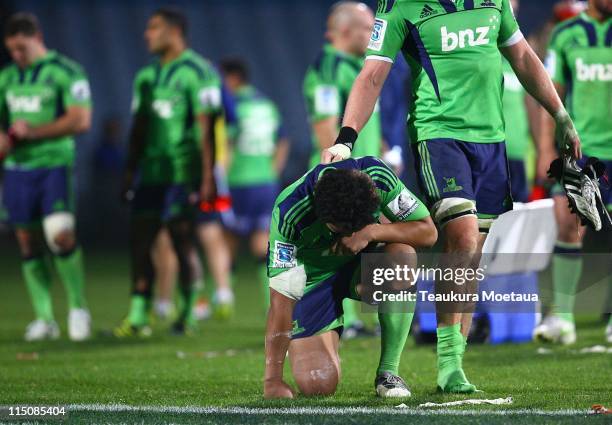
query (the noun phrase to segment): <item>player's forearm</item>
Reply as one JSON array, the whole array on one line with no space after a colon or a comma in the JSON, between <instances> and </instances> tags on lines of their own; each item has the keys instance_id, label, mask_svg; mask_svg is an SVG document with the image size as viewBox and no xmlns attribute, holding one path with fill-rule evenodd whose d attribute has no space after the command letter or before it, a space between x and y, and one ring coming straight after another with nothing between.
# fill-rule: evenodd
<instances>
[{"instance_id":1,"label":"player's forearm","mask_svg":"<svg viewBox=\"0 0 612 425\"><path fill-rule=\"evenodd\" d=\"M322 150L329 148L333 145L337 135L337 131L338 127L339 117L335 116L331 116L315 122L312 125L312 130L316 139L319 149Z\"/></svg>"},{"instance_id":2,"label":"player's forearm","mask_svg":"<svg viewBox=\"0 0 612 425\"><path fill-rule=\"evenodd\" d=\"M127 155L126 168L128 173L135 173L145 148L145 137L146 119L141 116L136 116L130 131L129 140L128 157Z\"/></svg>"},{"instance_id":3,"label":"player's forearm","mask_svg":"<svg viewBox=\"0 0 612 425\"><path fill-rule=\"evenodd\" d=\"M416 248L425 248L433 246L437 240L438 235L437 230L430 217L418 221L390 223L386 224L375 224L369 226L370 238L372 242L387 243L397 243L406 244Z\"/></svg>"},{"instance_id":4,"label":"player's forearm","mask_svg":"<svg viewBox=\"0 0 612 425\"><path fill-rule=\"evenodd\" d=\"M373 112L378 98L382 89L386 75L382 75L378 72L372 71L365 67L356 79L350 93L346 108L342 126L352 128L358 132L365 126Z\"/></svg>"},{"instance_id":5,"label":"player's forearm","mask_svg":"<svg viewBox=\"0 0 612 425\"><path fill-rule=\"evenodd\" d=\"M544 66L537 55L524 39L516 45L504 50L504 54L511 64L518 78L527 92L537 100L540 105L542 105L551 116L556 116L560 111L564 110L563 104L555 88L553 83Z\"/></svg>"},{"instance_id":6,"label":"player's forearm","mask_svg":"<svg viewBox=\"0 0 612 425\"><path fill-rule=\"evenodd\" d=\"M275 151L273 159L273 163L274 169L277 175L280 175L285 167L289 152L289 141L285 138L278 140Z\"/></svg>"},{"instance_id":7,"label":"player's forearm","mask_svg":"<svg viewBox=\"0 0 612 425\"><path fill-rule=\"evenodd\" d=\"M201 152L202 174L204 180L205 178L213 178L215 158L215 148L214 125L214 117L211 115L202 115L199 119L202 137L201 144Z\"/></svg>"},{"instance_id":8,"label":"player's forearm","mask_svg":"<svg viewBox=\"0 0 612 425\"><path fill-rule=\"evenodd\" d=\"M63 115L53 122L34 127L31 127L27 139L34 141L44 139L49 139L74 135L87 131L91 125L91 111L82 109L78 111L71 111Z\"/></svg>"},{"instance_id":9,"label":"player's forearm","mask_svg":"<svg viewBox=\"0 0 612 425\"><path fill-rule=\"evenodd\" d=\"M270 292L270 308L267 322L265 340L265 374L264 378L266 381L275 380L282 380L284 363L291 337L293 308L294 308L294 301L271 289Z\"/></svg>"}]
</instances>

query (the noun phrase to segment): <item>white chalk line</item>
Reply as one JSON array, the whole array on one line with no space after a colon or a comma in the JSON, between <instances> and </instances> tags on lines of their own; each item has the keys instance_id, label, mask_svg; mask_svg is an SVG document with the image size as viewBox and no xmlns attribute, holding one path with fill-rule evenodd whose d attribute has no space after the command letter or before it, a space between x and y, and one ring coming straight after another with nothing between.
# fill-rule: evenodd
<instances>
[{"instance_id":1,"label":"white chalk line","mask_svg":"<svg viewBox=\"0 0 612 425\"><path fill-rule=\"evenodd\" d=\"M303 407L269 408L231 407L164 406L135 406L119 404L75 404L66 406L69 411L80 412L97 412L102 413L115 412L119 413L123 412L171 414L192 414L215 415L223 414L234 415L352 415L356 414L375 415L383 414L417 416L447 415L464 416L486 416L493 415L500 416L523 415L548 416L578 416L591 415L592 411L584 409L571 409L549 410L538 409L468 410L460 410L444 408L436 409L399 408L385 407L380 408L368 407Z\"/></svg>"}]
</instances>

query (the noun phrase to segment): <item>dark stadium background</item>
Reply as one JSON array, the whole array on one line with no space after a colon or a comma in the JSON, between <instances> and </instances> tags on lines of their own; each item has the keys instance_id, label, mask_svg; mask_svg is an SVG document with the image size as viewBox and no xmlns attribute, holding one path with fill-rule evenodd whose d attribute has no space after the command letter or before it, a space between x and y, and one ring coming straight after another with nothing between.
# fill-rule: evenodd
<instances>
[{"instance_id":1,"label":"dark stadium background","mask_svg":"<svg viewBox=\"0 0 612 425\"><path fill-rule=\"evenodd\" d=\"M126 244L125 231L125 208L118 204L118 185L121 167L121 157L130 121L131 84L135 72L149 60L142 35L148 17L157 7L170 4L182 8L190 19L190 44L195 50L214 61L230 56L244 57L251 66L253 82L279 104L292 145L290 164L283 177L284 182L291 181L305 171L310 144L308 125L302 97L302 81L305 70L322 44L327 11L335 1L297 0L213 0L172 2L103 0L94 1L60 0L34 0L4 1L0 2L0 20L3 24L7 16L16 11L34 12L40 19L48 46L69 56L84 66L90 77L94 100L94 119L91 131L78 139L77 181L79 224L80 233L86 244ZM525 33L536 30L549 16L553 0L523 0L518 18ZM9 60L3 48L0 59L3 66ZM7 247L7 238L2 238L2 246ZM373 7L375 1L365 1Z\"/></svg>"}]
</instances>

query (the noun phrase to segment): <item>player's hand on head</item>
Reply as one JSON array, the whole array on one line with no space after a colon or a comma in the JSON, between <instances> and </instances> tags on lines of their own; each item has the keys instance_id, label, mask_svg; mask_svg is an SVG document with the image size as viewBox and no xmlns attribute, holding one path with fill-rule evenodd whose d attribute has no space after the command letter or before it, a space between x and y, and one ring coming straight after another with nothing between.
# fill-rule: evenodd
<instances>
[{"instance_id":1,"label":"player's hand on head","mask_svg":"<svg viewBox=\"0 0 612 425\"><path fill-rule=\"evenodd\" d=\"M327 164L344 160L350 158L351 151L349 147L342 144L338 144L324 150L321 155L321 164Z\"/></svg>"},{"instance_id":2,"label":"player's hand on head","mask_svg":"<svg viewBox=\"0 0 612 425\"><path fill-rule=\"evenodd\" d=\"M326 164L347 159L351 156L351 152L358 137L358 134L356 130L346 126L341 128L334 145L324 150L321 156L321 163Z\"/></svg>"},{"instance_id":3,"label":"player's hand on head","mask_svg":"<svg viewBox=\"0 0 612 425\"><path fill-rule=\"evenodd\" d=\"M289 385L285 383L282 379L271 379L269 380L265 380L264 385L264 398L269 399L292 399L294 396L293 391Z\"/></svg>"}]
</instances>

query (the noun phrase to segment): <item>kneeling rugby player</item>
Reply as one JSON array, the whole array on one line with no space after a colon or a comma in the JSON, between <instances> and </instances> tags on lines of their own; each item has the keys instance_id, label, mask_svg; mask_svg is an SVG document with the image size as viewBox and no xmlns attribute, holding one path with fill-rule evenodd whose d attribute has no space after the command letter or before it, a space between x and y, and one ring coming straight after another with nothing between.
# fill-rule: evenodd
<instances>
[{"instance_id":1,"label":"kneeling rugby player","mask_svg":"<svg viewBox=\"0 0 612 425\"><path fill-rule=\"evenodd\" d=\"M315 167L283 191L276 200L272 215L268 259L268 269L271 302L266 329L266 360L264 394L265 398L292 398L294 392L283 380L283 365L288 352L294 378L300 392L305 395L329 395L335 392L340 378L339 339L343 325L342 301L346 298L359 300L364 287L360 283L360 253L379 245L388 254L414 254L416 249L433 245L437 239L437 231L426 207L404 186L384 163L373 157L363 157ZM381 329L381 355L374 386L380 397L409 397L410 391L398 373L400 357L414 316L411 312L378 312Z\"/></svg>"}]
</instances>

